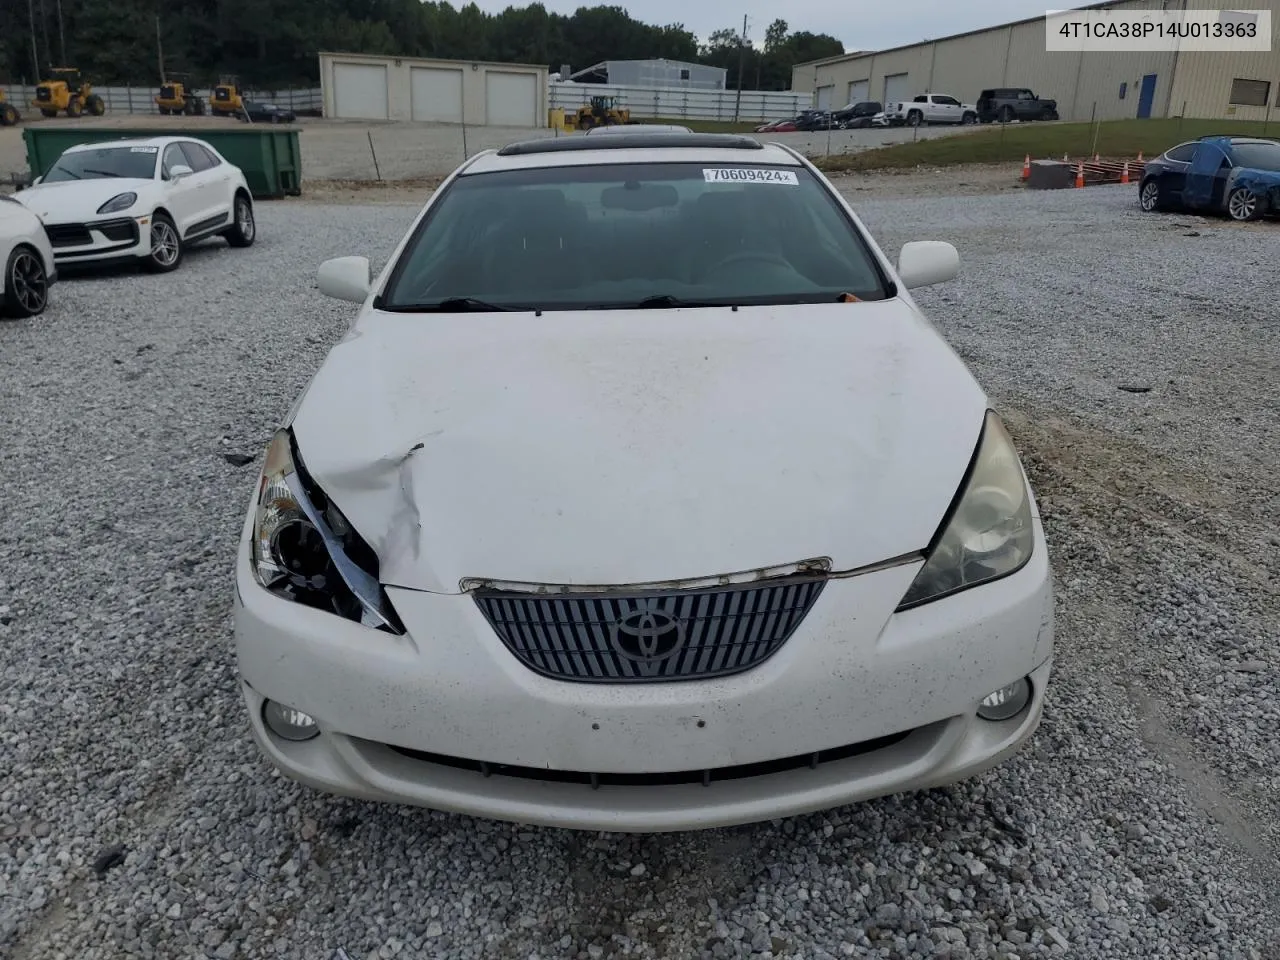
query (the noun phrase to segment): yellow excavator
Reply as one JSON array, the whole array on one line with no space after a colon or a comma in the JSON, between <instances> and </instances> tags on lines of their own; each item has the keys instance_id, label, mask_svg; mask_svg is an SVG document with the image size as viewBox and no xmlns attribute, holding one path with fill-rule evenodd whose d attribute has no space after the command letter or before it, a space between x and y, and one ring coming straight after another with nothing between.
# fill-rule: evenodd
<instances>
[{"instance_id":1,"label":"yellow excavator","mask_svg":"<svg viewBox=\"0 0 1280 960\"><path fill-rule=\"evenodd\" d=\"M21 119L19 112L11 103L6 102L6 97L4 91L0 89L0 126L9 126L16 125Z\"/></svg>"},{"instance_id":2,"label":"yellow excavator","mask_svg":"<svg viewBox=\"0 0 1280 960\"><path fill-rule=\"evenodd\" d=\"M68 117L78 117L86 112L93 116L102 116L105 112L105 104L101 97L93 93L91 84L82 78L78 68L68 67L51 68L49 78L37 84L35 105L45 117L53 117L64 111Z\"/></svg>"}]
</instances>

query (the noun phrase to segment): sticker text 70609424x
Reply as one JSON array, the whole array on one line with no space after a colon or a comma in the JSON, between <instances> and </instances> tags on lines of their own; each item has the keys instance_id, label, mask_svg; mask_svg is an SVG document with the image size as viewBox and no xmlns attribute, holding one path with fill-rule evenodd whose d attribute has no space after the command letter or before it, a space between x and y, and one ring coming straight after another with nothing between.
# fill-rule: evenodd
<instances>
[{"instance_id":1,"label":"sticker text 70609424x","mask_svg":"<svg viewBox=\"0 0 1280 960\"><path fill-rule=\"evenodd\" d=\"M798 186L799 181L796 173L792 171L768 168L713 168L703 170L705 182L710 183L759 183Z\"/></svg>"}]
</instances>

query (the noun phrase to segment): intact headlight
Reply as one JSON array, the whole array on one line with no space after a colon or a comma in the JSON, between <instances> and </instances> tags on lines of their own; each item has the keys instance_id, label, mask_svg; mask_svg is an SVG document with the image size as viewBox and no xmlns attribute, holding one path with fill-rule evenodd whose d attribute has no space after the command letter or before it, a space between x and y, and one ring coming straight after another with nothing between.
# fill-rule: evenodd
<instances>
[{"instance_id":1,"label":"intact headlight","mask_svg":"<svg viewBox=\"0 0 1280 960\"><path fill-rule=\"evenodd\" d=\"M1033 548L1033 527L1030 492L1014 445L998 415L988 410L972 468L950 516L930 552L925 563L898 607L899 611L1017 572L1030 559Z\"/></svg>"},{"instance_id":2,"label":"intact headlight","mask_svg":"<svg viewBox=\"0 0 1280 960\"><path fill-rule=\"evenodd\" d=\"M378 563L376 555L306 473L295 450L291 433L280 429L269 444L260 481L253 529L252 566L259 583L276 594L310 606L328 610L371 627L402 634L404 630L377 578Z\"/></svg>"},{"instance_id":3,"label":"intact headlight","mask_svg":"<svg viewBox=\"0 0 1280 960\"><path fill-rule=\"evenodd\" d=\"M137 200L137 194L133 192L127 192L118 195L109 200L97 209L97 214L107 214L126 210L135 204Z\"/></svg>"}]
</instances>

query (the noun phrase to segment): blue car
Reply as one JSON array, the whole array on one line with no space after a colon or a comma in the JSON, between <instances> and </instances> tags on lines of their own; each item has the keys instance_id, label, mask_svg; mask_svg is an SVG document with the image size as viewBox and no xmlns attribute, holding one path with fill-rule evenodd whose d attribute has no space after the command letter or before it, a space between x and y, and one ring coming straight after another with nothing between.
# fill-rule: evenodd
<instances>
[{"instance_id":1,"label":"blue car","mask_svg":"<svg viewBox=\"0 0 1280 960\"><path fill-rule=\"evenodd\" d=\"M1179 209L1208 213L1224 213L1233 220L1246 221L1280 213L1280 142L1266 139L1215 135L1177 145L1146 164L1139 186L1140 207L1147 212Z\"/></svg>"}]
</instances>

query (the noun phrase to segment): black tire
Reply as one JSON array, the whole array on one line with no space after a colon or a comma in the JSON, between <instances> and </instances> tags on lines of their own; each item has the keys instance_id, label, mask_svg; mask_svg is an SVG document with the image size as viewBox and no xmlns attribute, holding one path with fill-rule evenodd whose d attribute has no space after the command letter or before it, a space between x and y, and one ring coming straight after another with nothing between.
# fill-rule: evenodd
<instances>
[{"instance_id":1,"label":"black tire","mask_svg":"<svg viewBox=\"0 0 1280 960\"><path fill-rule=\"evenodd\" d=\"M41 114L46 118L51 118L56 117L57 113L56 109L40 108Z\"/></svg>"},{"instance_id":2,"label":"black tire","mask_svg":"<svg viewBox=\"0 0 1280 960\"><path fill-rule=\"evenodd\" d=\"M1167 204L1157 180L1153 178L1147 178L1141 182L1139 190L1139 206L1145 212L1164 212L1167 208Z\"/></svg>"},{"instance_id":3,"label":"black tire","mask_svg":"<svg viewBox=\"0 0 1280 960\"><path fill-rule=\"evenodd\" d=\"M87 103L88 111L92 116L99 117L105 115L105 103L102 98L97 95L91 95L88 99Z\"/></svg>"},{"instance_id":4,"label":"black tire","mask_svg":"<svg viewBox=\"0 0 1280 960\"><path fill-rule=\"evenodd\" d=\"M78 98L73 97L69 102L66 111L67 116L73 118L77 118L81 116L83 111L83 106Z\"/></svg>"},{"instance_id":5,"label":"black tire","mask_svg":"<svg viewBox=\"0 0 1280 960\"><path fill-rule=\"evenodd\" d=\"M229 245L236 248L243 248L251 246L256 238L256 220L251 200L242 193L237 193L233 205L233 226L224 233Z\"/></svg>"},{"instance_id":6,"label":"black tire","mask_svg":"<svg viewBox=\"0 0 1280 960\"><path fill-rule=\"evenodd\" d=\"M921 126L923 123L923 114L918 110L912 110L907 114L906 125L914 127Z\"/></svg>"},{"instance_id":7,"label":"black tire","mask_svg":"<svg viewBox=\"0 0 1280 960\"><path fill-rule=\"evenodd\" d=\"M166 116L170 114L170 110L166 107L160 106L158 109L160 114Z\"/></svg>"},{"instance_id":8,"label":"black tire","mask_svg":"<svg viewBox=\"0 0 1280 960\"><path fill-rule=\"evenodd\" d=\"M1008 123L1013 122L1015 118L1015 114L1012 108L1006 105L998 112L998 121L1001 123Z\"/></svg>"},{"instance_id":9,"label":"black tire","mask_svg":"<svg viewBox=\"0 0 1280 960\"><path fill-rule=\"evenodd\" d=\"M1055 121L1059 120L1059 116L1057 112L1053 110L1049 110L1043 114L1042 119L1046 121Z\"/></svg>"},{"instance_id":10,"label":"black tire","mask_svg":"<svg viewBox=\"0 0 1280 960\"><path fill-rule=\"evenodd\" d=\"M180 236L172 219L164 213L155 213L151 219L151 251L146 257L142 258L144 267L150 272L165 273L176 270L181 263L184 251Z\"/></svg>"},{"instance_id":11,"label":"black tire","mask_svg":"<svg viewBox=\"0 0 1280 960\"><path fill-rule=\"evenodd\" d=\"M42 314L47 306L49 285L47 271L40 254L33 248L24 244L15 247L6 263L4 277L4 298L0 308L0 315L13 319L22 319Z\"/></svg>"},{"instance_id":12,"label":"black tire","mask_svg":"<svg viewBox=\"0 0 1280 960\"><path fill-rule=\"evenodd\" d=\"M1228 216L1233 220L1240 222L1248 222L1260 219L1265 212L1266 204L1265 198L1259 196L1246 188L1236 188L1228 195L1226 205Z\"/></svg>"},{"instance_id":13,"label":"black tire","mask_svg":"<svg viewBox=\"0 0 1280 960\"><path fill-rule=\"evenodd\" d=\"M16 125L20 119L17 109L8 103L0 104L0 126L9 126Z\"/></svg>"},{"instance_id":14,"label":"black tire","mask_svg":"<svg viewBox=\"0 0 1280 960\"><path fill-rule=\"evenodd\" d=\"M961 121L962 125L974 125L977 121L977 117L975 113L971 112L965 112L962 116Z\"/></svg>"}]
</instances>

